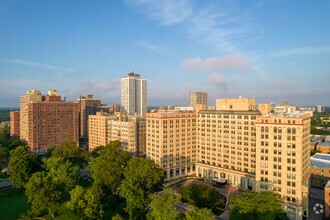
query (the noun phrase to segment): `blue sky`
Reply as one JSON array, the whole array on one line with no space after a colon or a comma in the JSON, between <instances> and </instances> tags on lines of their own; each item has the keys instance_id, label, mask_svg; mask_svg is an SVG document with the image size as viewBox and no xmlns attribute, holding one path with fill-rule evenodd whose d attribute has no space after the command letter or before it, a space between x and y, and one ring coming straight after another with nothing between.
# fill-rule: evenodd
<instances>
[{"instance_id":1,"label":"blue sky","mask_svg":"<svg viewBox=\"0 0 330 220\"><path fill-rule=\"evenodd\" d=\"M192 1L169 0L155 1L151 0L103 1L49 1L1 0L0 5L0 107L11 106L19 106L19 96L24 95L27 90L40 89L44 93L52 89L56 89L69 100L75 100L81 95L92 93L95 97L102 98L103 102L109 104L120 103L120 80L132 69L148 80L148 105L187 105L190 91L209 91L209 103L214 104L216 98L230 98L240 96L255 97L257 102L279 102L286 101L299 106L321 105L330 106L330 1L258 1L222 1L218 0Z\"/></svg>"}]
</instances>

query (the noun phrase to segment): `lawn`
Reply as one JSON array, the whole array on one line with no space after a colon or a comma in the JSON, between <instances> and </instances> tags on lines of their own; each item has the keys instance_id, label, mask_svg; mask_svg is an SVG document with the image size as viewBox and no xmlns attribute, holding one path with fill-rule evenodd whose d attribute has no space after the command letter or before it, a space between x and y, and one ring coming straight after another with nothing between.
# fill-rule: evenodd
<instances>
[{"instance_id":1,"label":"lawn","mask_svg":"<svg viewBox=\"0 0 330 220\"><path fill-rule=\"evenodd\" d=\"M27 198L21 190L13 189L12 190L4 191L5 192L0 192L0 219L5 220L17 220L20 214L21 213L25 213L30 207L30 203L29 205L27 201L28 199Z\"/></svg>"}]
</instances>

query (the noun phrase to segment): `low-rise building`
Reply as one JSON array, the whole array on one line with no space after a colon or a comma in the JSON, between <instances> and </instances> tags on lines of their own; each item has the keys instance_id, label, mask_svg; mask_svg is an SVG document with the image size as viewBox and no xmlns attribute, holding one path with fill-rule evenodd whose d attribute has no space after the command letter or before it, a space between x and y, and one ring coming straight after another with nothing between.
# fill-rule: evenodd
<instances>
[{"instance_id":1,"label":"low-rise building","mask_svg":"<svg viewBox=\"0 0 330 220\"><path fill-rule=\"evenodd\" d=\"M328 154L316 153L315 155L310 158L310 171L311 175L310 178L310 182L311 186L317 188L322 188L322 190L330 179L330 155Z\"/></svg>"},{"instance_id":2,"label":"low-rise building","mask_svg":"<svg viewBox=\"0 0 330 220\"><path fill-rule=\"evenodd\" d=\"M330 215L330 180L329 180L324 188L325 205L325 217L329 217Z\"/></svg>"},{"instance_id":3,"label":"low-rise building","mask_svg":"<svg viewBox=\"0 0 330 220\"><path fill-rule=\"evenodd\" d=\"M322 153L329 154L330 152L330 143L326 142L321 142L316 145L316 150L322 151L320 152Z\"/></svg>"}]
</instances>

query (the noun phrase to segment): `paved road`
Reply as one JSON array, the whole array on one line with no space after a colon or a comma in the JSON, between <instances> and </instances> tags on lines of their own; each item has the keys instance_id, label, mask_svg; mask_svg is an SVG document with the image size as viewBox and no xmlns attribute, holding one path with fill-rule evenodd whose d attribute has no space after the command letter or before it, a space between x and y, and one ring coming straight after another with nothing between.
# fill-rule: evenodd
<instances>
[{"instance_id":1,"label":"paved road","mask_svg":"<svg viewBox=\"0 0 330 220\"><path fill-rule=\"evenodd\" d=\"M14 184L12 183L7 181L4 181L0 182L0 188L4 187L11 186Z\"/></svg>"},{"instance_id":2,"label":"paved road","mask_svg":"<svg viewBox=\"0 0 330 220\"><path fill-rule=\"evenodd\" d=\"M240 194L242 194L243 193L235 188L237 187L223 187L221 188L212 186L212 185L210 182L206 181L202 181L194 179L189 179L185 181L170 187L171 188L177 192L177 190L183 186L186 186L193 183L196 184L206 184L218 190L222 195L226 196L227 200L226 206L225 207L225 211L218 217L216 219L228 220L231 211L229 207L231 197Z\"/></svg>"}]
</instances>

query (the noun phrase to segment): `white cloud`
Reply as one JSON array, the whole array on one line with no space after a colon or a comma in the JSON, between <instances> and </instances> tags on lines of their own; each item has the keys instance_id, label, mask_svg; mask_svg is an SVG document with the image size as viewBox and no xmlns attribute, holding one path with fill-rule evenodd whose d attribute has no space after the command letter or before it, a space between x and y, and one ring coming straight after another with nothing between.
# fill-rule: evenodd
<instances>
[{"instance_id":1,"label":"white cloud","mask_svg":"<svg viewBox=\"0 0 330 220\"><path fill-rule=\"evenodd\" d=\"M302 48L296 48L285 50L278 51L270 53L269 55L273 57L278 57L294 55L300 55L311 54L328 53L330 52L330 47L306 47Z\"/></svg>"},{"instance_id":2,"label":"white cloud","mask_svg":"<svg viewBox=\"0 0 330 220\"><path fill-rule=\"evenodd\" d=\"M247 24L247 19L239 19L238 17L243 15L234 16L233 10L231 10L227 7L217 8L213 7L201 8L194 7L192 3L185 0L180 1L174 0L165 0L161 1L153 0L139 0L138 3L134 2L132 5L137 7L140 11L148 17L157 21L160 21L160 24L165 25L179 25L182 27L177 29L182 31L185 36L186 37L207 45L218 50L226 52L233 52L237 51L237 44L241 39L242 35L250 30L250 28ZM236 28L232 28L235 24Z\"/></svg>"},{"instance_id":3,"label":"white cloud","mask_svg":"<svg viewBox=\"0 0 330 220\"><path fill-rule=\"evenodd\" d=\"M230 84L229 83L222 74L218 73L219 72L215 72L211 74L206 77L205 82L207 84L211 84L217 86L221 86L226 87Z\"/></svg>"},{"instance_id":4,"label":"white cloud","mask_svg":"<svg viewBox=\"0 0 330 220\"><path fill-rule=\"evenodd\" d=\"M44 68L52 70L57 70L69 72L74 72L75 70L71 68L62 67L49 65L50 64L42 64L35 62L26 61L18 59L3 59L3 63L4 62L12 64L17 64L27 66L33 67L37 67Z\"/></svg>"},{"instance_id":5,"label":"white cloud","mask_svg":"<svg viewBox=\"0 0 330 220\"><path fill-rule=\"evenodd\" d=\"M222 57L210 57L205 60L204 61L199 58L191 59L186 59L181 63L187 71L189 73L197 73L201 71L221 70L226 69L235 69L250 70L251 66L247 61L242 53L239 52L231 55L226 55Z\"/></svg>"},{"instance_id":6,"label":"white cloud","mask_svg":"<svg viewBox=\"0 0 330 220\"><path fill-rule=\"evenodd\" d=\"M187 0L176 1L172 0L164 0L160 1L156 0L137 0L138 6L143 7L142 12L147 14L150 18L160 21L162 25L172 25L181 22L192 14L192 9L189 4ZM135 4L136 6L136 1Z\"/></svg>"}]
</instances>

